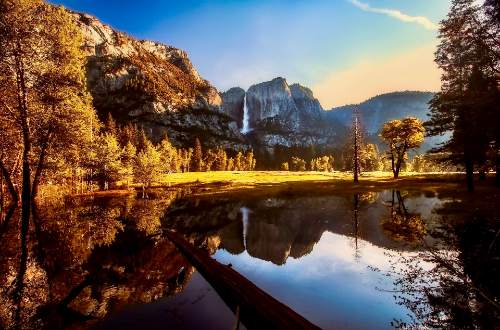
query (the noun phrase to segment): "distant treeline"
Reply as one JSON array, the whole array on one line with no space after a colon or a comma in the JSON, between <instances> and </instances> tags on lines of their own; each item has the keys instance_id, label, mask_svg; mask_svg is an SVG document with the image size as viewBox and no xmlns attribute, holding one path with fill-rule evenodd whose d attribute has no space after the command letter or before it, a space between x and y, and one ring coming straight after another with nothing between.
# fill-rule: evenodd
<instances>
[{"instance_id":1,"label":"distant treeline","mask_svg":"<svg viewBox=\"0 0 500 330\"><path fill-rule=\"evenodd\" d=\"M97 137L97 141L91 149L90 158L95 157L90 163L94 166L79 169L79 173L89 181L98 182L101 189L108 189L110 185L119 182L129 184L133 182L142 184L146 188L154 182L164 181L166 174L174 173L216 171L251 171L255 169L256 161L252 150L234 152L231 154L222 148L204 149L199 139L195 139L193 147L187 148L175 148L166 135L156 144L149 139L143 129L132 123L121 126L117 125L113 117L109 114L107 120Z\"/></svg>"}]
</instances>

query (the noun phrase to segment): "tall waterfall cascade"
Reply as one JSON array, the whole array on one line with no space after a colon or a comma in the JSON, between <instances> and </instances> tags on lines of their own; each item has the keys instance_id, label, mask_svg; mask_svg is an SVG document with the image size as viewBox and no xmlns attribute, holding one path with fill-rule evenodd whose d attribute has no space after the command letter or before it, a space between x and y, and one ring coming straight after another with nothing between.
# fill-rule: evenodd
<instances>
[{"instance_id":1,"label":"tall waterfall cascade","mask_svg":"<svg viewBox=\"0 0 500 330\"><path fill-rule=\"evenodd\" d=\"M242 134L246 134L251 131L250 125L249 122L249 114L247 104L247 95L245 92L243 103L244 103L243 108L243 116L242 127L240 131Z\"/></svg>"}]
</instances>

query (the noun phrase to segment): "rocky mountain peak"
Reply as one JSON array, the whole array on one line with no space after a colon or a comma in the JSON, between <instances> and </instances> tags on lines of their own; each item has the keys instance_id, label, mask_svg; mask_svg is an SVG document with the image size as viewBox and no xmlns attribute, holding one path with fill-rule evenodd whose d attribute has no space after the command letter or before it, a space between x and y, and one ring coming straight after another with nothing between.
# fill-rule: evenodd
<instances>
[{"instance_id":1,"label":"rocky mountain peak","mask_svg":"<svg viewBox=\"0 0 500 330\"><path fill-rule=\"evenodd\" d=\"M314 123L312 122L320 119L324 111L319 101L314 96L312 90L297 83L290 85L291 94L299 110L301 122L303 122L305 125Z\"/></svg>"},{"instance_id":2,"label":"rocky mountain peak","mask_svg":"<svg viewBox=\"0 0 500 330\"><path fill-rule=\"evenodd\" d=\"M238 128L242 128L243 117L243 113L245 94L245 90L239 87L233 87L226 91L221 94L223 102L223 108L224 112L236 121L238 125Z\"/></svg>"},{"instance_id":3,"label":"rocky mountain peak","mask_svg":"<svg viewBox=\"0 0 500 330\"><path fill-rule=\"evenodd\" d=\"M157 114L166 111L176 111L195 108L199 109L204 108L215 110L219 108L222 102L218 91L199 75L189 59L186 52L177 48L152 41L142 40L137 40L102 23L98 19L87 14L73 13L76 23L81 29L84 39L83 48L88 57L88 75L89 85L97 107L104 108L118 117L129 116L135 117L150 114ZM120 94L120 104L115 104L116 99L110 98L110 93Z\"/></svg>"},{"instance_id":4,"label":"rocky mountain peak","mask_svg":"<svg viewBox=\"0 0 500 330\"><path fill-rule=\"evenodd\" d=\"M105 118L109 112L121 123L133 122L144 128L153 139L157 140L167 134L177 146L191 146L197 136L208 146L224 146L228 148L238 149L244 147L244 142L235 122L221 111L222 99L217 89L199 75L190 60L186 52L175 47L152 41L135 39L104 24L94 17L86 14L70 12L83 35L82 47L87 57L87 82L94 101L94 105L101 117Z\"/></svg>"},{"instance_id":5,"label":"rocky mountain peak","mask_svg":"<svg viewBox=\"0 0 500 330\"><path fill-rule=\"evenodd\" d=\"M283 124L286 124L288 128L293 129L297 128L298 124L298 117L297 108L293 99L288 83L284 78L279 77L272 80L254 85L249 88L247 92L247 105L249 110L250 122L250 127L255 127L259 121L272 118L278 118L283 120Z\"/></svg>"},{"instance_id":6,"label":"rocky mountain peak","mask_svg":"<svg viewBox=\"0 0 500 330\"><path fill-rule=\"evenodd\" d=\"M299 84L299 83L295 83L289 86L289 87L294 98L308 98L315 99L312 90L305 86Z\"/></svg>"}]
</instances>

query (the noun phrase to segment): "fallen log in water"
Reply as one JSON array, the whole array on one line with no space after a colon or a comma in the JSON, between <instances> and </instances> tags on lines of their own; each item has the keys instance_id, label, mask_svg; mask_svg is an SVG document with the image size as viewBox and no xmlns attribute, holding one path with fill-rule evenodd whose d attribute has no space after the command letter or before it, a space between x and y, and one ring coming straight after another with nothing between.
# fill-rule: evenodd
<instances>
[{"instance_id":1,"label":"fallen log in water","mask_svg":"<svg viewBox=\"0 0 500 330\"><path fill-rule=\"evenodd\" d=\"M187 241L180 234L167 230L166 235L177 247L189 261L211 285L234 313L238 311L243 324L250 329L258 328L263 329L320 329L290 308L272 297L243 276L228 266L222 264L213 259L206 252L195 247Z\"/></svg>"}]
</instances>

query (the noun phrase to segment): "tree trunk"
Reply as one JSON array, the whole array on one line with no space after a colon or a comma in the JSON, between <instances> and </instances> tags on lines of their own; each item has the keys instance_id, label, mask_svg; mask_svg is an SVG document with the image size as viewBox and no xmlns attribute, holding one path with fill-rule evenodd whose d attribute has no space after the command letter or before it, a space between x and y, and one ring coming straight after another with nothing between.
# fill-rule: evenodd
<instances>
[{"instance_id":1,"label":"tree trunk","mask_svg":"<svg viewBox=\"0 0 500 330\"><path fill-rule=\"evenodd\" d=\"M394 178L397 178L396 168L395 167L395 163L394 154L392 148L391 149L391 169L393 173Z\"/></svg>"},{"instance_id":2,"label":"tree trunk","mask_svg":"<svg viewBox=\"0 0 500 330\"><path fill-rule=\"evenodd\" d=\"M466 178L467 188L468 192L472 192L474 191L473 172L473 162L468 152L466 151L464 155L465 160Z\"/></svg>"},{"instance_id":3,"label":"tree trunk","mask_svg":"<svg viewBox=\"0 0 500 330\"><path fill-rule=\"evenodd\" d=\"M395 165L395 168L393 169L394 179L398 179L401 165L401 161L400 158L398 158Z\"/></svg>"},{"instance_id":4,"label":"tree trunk","mask_svg":"<svg viewBox=\"0 0 500 330\"><path fill-rule=\"evenodd\" d=\"M3 174L0 170L0 223L3 219L4 201L4 181Z\"/></svg>"},{"instance_id":5,"label":"tree trunk","mask_svg":"<svg viewBox=\"0 0 500 330\"><path fill-rule=\"evenodd\" d=\"M10 175L8 171L1 160L0 161L0 169L2 173L2 177L3 177L5 181L10 194L15 204L19 200L19 196L17 191L12 182Z\"/></svg>"},{"instance_id":6,"label":"tree trunk","mask_svg":"<svg viewBox=\"0 0 500 330\"><path fill-rule=\"evenodd\" d=\"M500 187L500 150L497 150L497 153L495 161L495 172L496 170L495 177L495 184Z\"/></svg>"},{"instance_id":7,"label":"tree trunk","mask_svg":"<svg viewBox=\"0 0 500 330\"><path fill-rule=\"evenodd\" d=\"M46 151L49 144L50 135L50 131L49 131L47 136L42 146L42 147L39 158L34 177L33 182L31 195L34 200L38 193L39 184L41 176L43 169L43 165L45 161L46 155Z\"/></svg>"},{"instance_id":8,"label":"tree trunk","mask_svg":"<svg viewBox=\"0 0 500 330\"><path fill-rule=\"evenodd\" d=\"M19 41L17 41L15 58L16 70L17 93L18 105L20 116L19 115L23 139L22 170L22 190L21 194L22 210L21 215L23 226L28 226L31 213L31 174L30 159L31 143L29 122L27 100L27 89L25 79L24 64L21 57L22 55L22 49Z\"/></svg>"},{"instance_id":9,"label":"tree trunk","mask_svg":"<svg viewBox=\"0 0 500 330\"><path fill-rule=\"evenodd\" d=\"M479 170L479 180L481 181L485 181L486 179L486 172L487 170L486 165L482 164Z\"/></svg>"}]
</instances>

